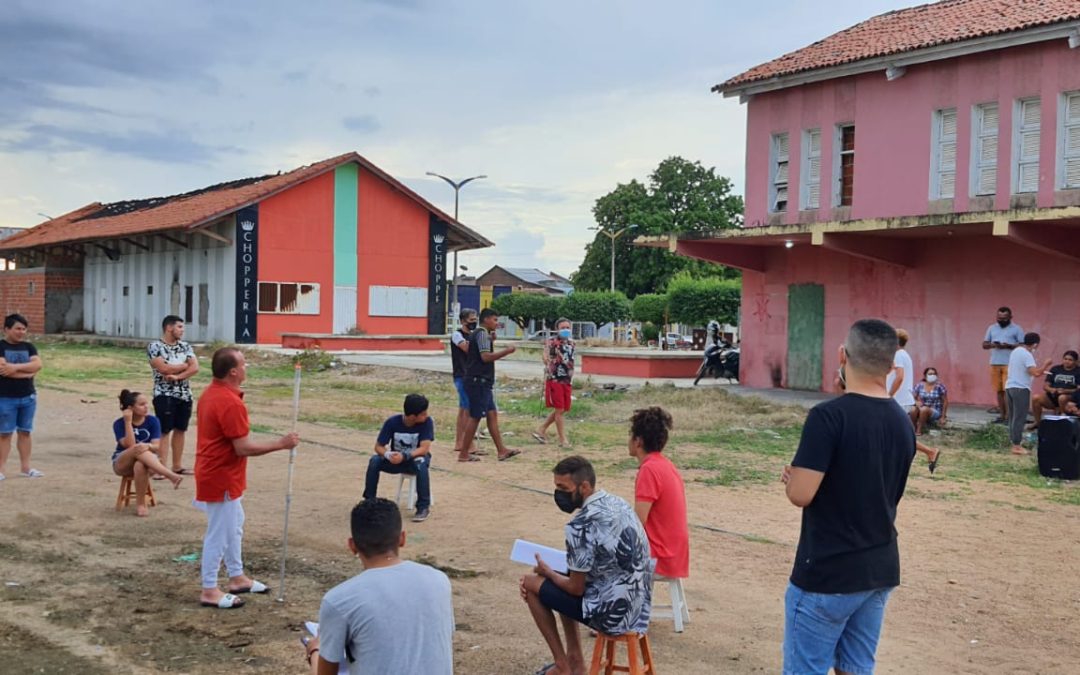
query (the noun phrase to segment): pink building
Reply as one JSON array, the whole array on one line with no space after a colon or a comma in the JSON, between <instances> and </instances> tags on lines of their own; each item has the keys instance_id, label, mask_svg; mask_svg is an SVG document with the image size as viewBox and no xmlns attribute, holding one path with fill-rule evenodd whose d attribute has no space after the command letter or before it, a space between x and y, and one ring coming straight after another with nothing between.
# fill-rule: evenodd
<instances>
[{"instance_id":1,"label":"pink building","mask_svg":"<svg viewBox=\"0 0 1080 675\"><path fill-rule=\"evenodd\" d=\"M1065 349L1080 349L1080 3L1075 0L947 0L876 17L730 79L713 90L747 103L746 228L707 238L672 239L665 244L678 253L740 268L745 272L741 324L743 381L749 386L831 389L837 363L836 350L854 319L879 316L909 331L916 370L937 366L955 402L993 403L983 337L999 306L1009 305L1022 328L1043 334L1042 352L1057 359Z\"/></svg>"}]
</instances>

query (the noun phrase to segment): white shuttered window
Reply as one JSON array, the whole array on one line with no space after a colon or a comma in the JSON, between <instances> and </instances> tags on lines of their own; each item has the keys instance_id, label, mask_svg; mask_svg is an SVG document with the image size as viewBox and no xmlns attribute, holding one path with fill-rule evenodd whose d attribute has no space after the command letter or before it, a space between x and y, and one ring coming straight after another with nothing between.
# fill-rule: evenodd
<instances>
[{"instance_id":1,"label":"white shuttered window","mask_svg":"<svg viewBox=\"0 0 1080 675\"><path fill-rule=\"evenodd\" d=\"M974 141L972 147L972 194L978 196L996 194L999 135L999 108L997 103L987 103L974 107Z\"/></svg>"},{"instance_id":2,"label":"white shuttered window","mask_svg":"<svg viewBox=\"0 0 1080 675\"><path fill-rule=\"evenodd\" d=\"M772 160L771 164L770 205L770 212L783 212L787 211L789 168L789 137L787 133L773 134L771 152Z\"/></svg>"},{"instance_id":3,"label":"white shuttered window","mask_svg":"<svg viewBox=\"0 0 1080 675\"><path fill-rule=\"evenodd\" d=\"M416 317L427 317L428 290L424 287L409 287L369 286L369 316Z\"/></svg>"},{"instance_id":4,"label":"white shuttered window","mask_svg":"<svg viewBox=\"0 0 1080 675\"><path fill-rule=\"evenodd\" d=\"M821 137L820 128L804 131L803 150L803 162L801 196L803 209L811 210L820 208L821 164Z\"/></svg>"},{"instance_id":5,"label":"white shuttered window","mask_svg":"<svg viewBox=\"0 0 1080 675\"><path fill-rule=\"evenodd\" d=\"M957 132L957 109L944 109L937 111L934 115L934 127L933 131L934 147L933 168L931 184L931 199L946 199L955 197L956 171Z\"/></svg>"},{"instance_id":6,"label":"white shuttered window","mask_svg":"<svg viewBox=\"0 0 1080 675\"><path fill-rule=\"evenodd\" d=\"M1068 189L1080 188L1080 92L1072 92L1064 95L1062 109L1062 127L1059 134L1061 140L1061 153L1062 161L1060 171L1061 177L1059 183L1061 188Z\"/></svg>"},{"instance_id":7,"label":"white shuttered window","mask_svg":"<svg viewBox=\"0 0 1080 675\"><path fill-rule=\"evenodd\" d=\"M1026 99L1018 101L1015 127L1017 131L1015 150L1016 173L1015 194L1038 192L1039 182L1039 152L1041 123L1041 101L1037 99Z\"/></svg>"}]
</instances>

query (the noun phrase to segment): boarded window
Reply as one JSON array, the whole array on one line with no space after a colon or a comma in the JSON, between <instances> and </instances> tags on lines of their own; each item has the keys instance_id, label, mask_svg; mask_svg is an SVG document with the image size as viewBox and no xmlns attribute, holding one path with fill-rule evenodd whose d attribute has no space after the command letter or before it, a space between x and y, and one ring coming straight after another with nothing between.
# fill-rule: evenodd
<instances>
[{"instance_id":1,"label":"boarded window","mask_svg":"<svg viewBox=\"0 0 1080 675\"><path fill-rule=\"evenodd\" d=\"M1014 186L1015 194L1038 192L1039 182L1040 142L1041 134L1041 99L1025 99L1018 102L1017 108L1016 125L1017 132L1014 153L1016 160L1016 182Z\"/></svg>"},{"instance_id":2,"label":"boarded window","mask_svg":"<svg viewBox=\"0 0 1080 675\"><path fill-rule=\"evenodd\" d=\"M259 313L301 314L316 315L320 313L319 294L319 285L312 283L280 282L259 282L259 305L258 309Z\"/></svg>"},{"instance_id":3,"label":"boarded window","mask_svg":"<svg viewBox=\"0 0 1080 675\"><path fill-rule=\"evenodd\" d=\"M369 316L418 317L427 317L427 289L422 287L406 287L373 286L369 288Z\"/></svg>"},{"instance_id":4,"label":"boarded window","mask_svg":"<svg viewBox=\"0 0 1080 675\"><path fill-rule=\"evenodd\" d=\"M975 137L972 151L973 183L973 194L977 196L996 194L999 135L999 108L997 103L987 103L976 106L974 115Z\"/></svg>"},{"instance_id":5,"label":"boarded window","mask_svg":"<svg viewBox=\"0 0 1080 675\"><path fill-rule=\"evenodd\" d=\"M204 283L199 285L199 300L198 321L198 325L203 326L208 326L208 320L210 301L208 290L208 284Z\"/></svg>"}]
</instances>

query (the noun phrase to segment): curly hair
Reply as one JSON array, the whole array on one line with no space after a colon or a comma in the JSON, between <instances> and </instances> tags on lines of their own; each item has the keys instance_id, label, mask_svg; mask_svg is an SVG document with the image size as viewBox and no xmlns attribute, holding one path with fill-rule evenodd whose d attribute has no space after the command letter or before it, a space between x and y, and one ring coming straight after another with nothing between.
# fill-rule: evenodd
<instances>
[{"instance_id":1,"label":"curly hair","mask_svg":"<svg viewBox=\"0 0 1080 675\"><path fill-rule=\"evenodd\" d=\"M631 431L631 436L641 440L644 448L647 453L662 451L667 443L670 431L673 427L673 420L671 414L659 407L654 406L636 410L630 419Z\"/></svg>"}]
</instances>

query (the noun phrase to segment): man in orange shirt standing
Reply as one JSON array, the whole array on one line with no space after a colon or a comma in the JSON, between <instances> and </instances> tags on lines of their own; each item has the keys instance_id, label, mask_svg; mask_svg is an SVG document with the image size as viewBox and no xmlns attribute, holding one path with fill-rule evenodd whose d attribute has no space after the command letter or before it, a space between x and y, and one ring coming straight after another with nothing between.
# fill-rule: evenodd
<instances>
[{"instance_id":1,"label":"man in orange shirt standing","mask_svg":"<svg viewBox=\"0 0 1080 675\"><path fill-rule=\"evenodd\" d=\"M205 503L208 521L202 552L202 589L200 601L203 606L227 609L243 607L244 603L236 594L269 592L267 586L246 576L243 571L242 548L244 512L240 501L245 490L247 457L293 448L298 444L299 436L294 432L268 443L257 443L249 437L250 426L241 386L246 378L246 365L243 353L231 346L215 351L212 361L213 381L200 397L197 408L197 451L195 465L196 500ZM223 558L229 577L227 594L218 588L218 572Z\"/></svg>"},{"instance_id":2,"label":"man in orange shirt standing","mask_svg":"<svg viewBox=\"0 0 1080 675\"><path fill-rule=\"evenodd\" d=\"M651 556L657 560L655 573L657 577L680 579L689 577L689 534L684 481L674 465L663 453L673 423L671 415L659 406L636 410L631 418L631 428L628 446L630 455L639 461L639 469L635 484L635 511L642 522L649 540Z\"/></svg>"}]
</instances>

